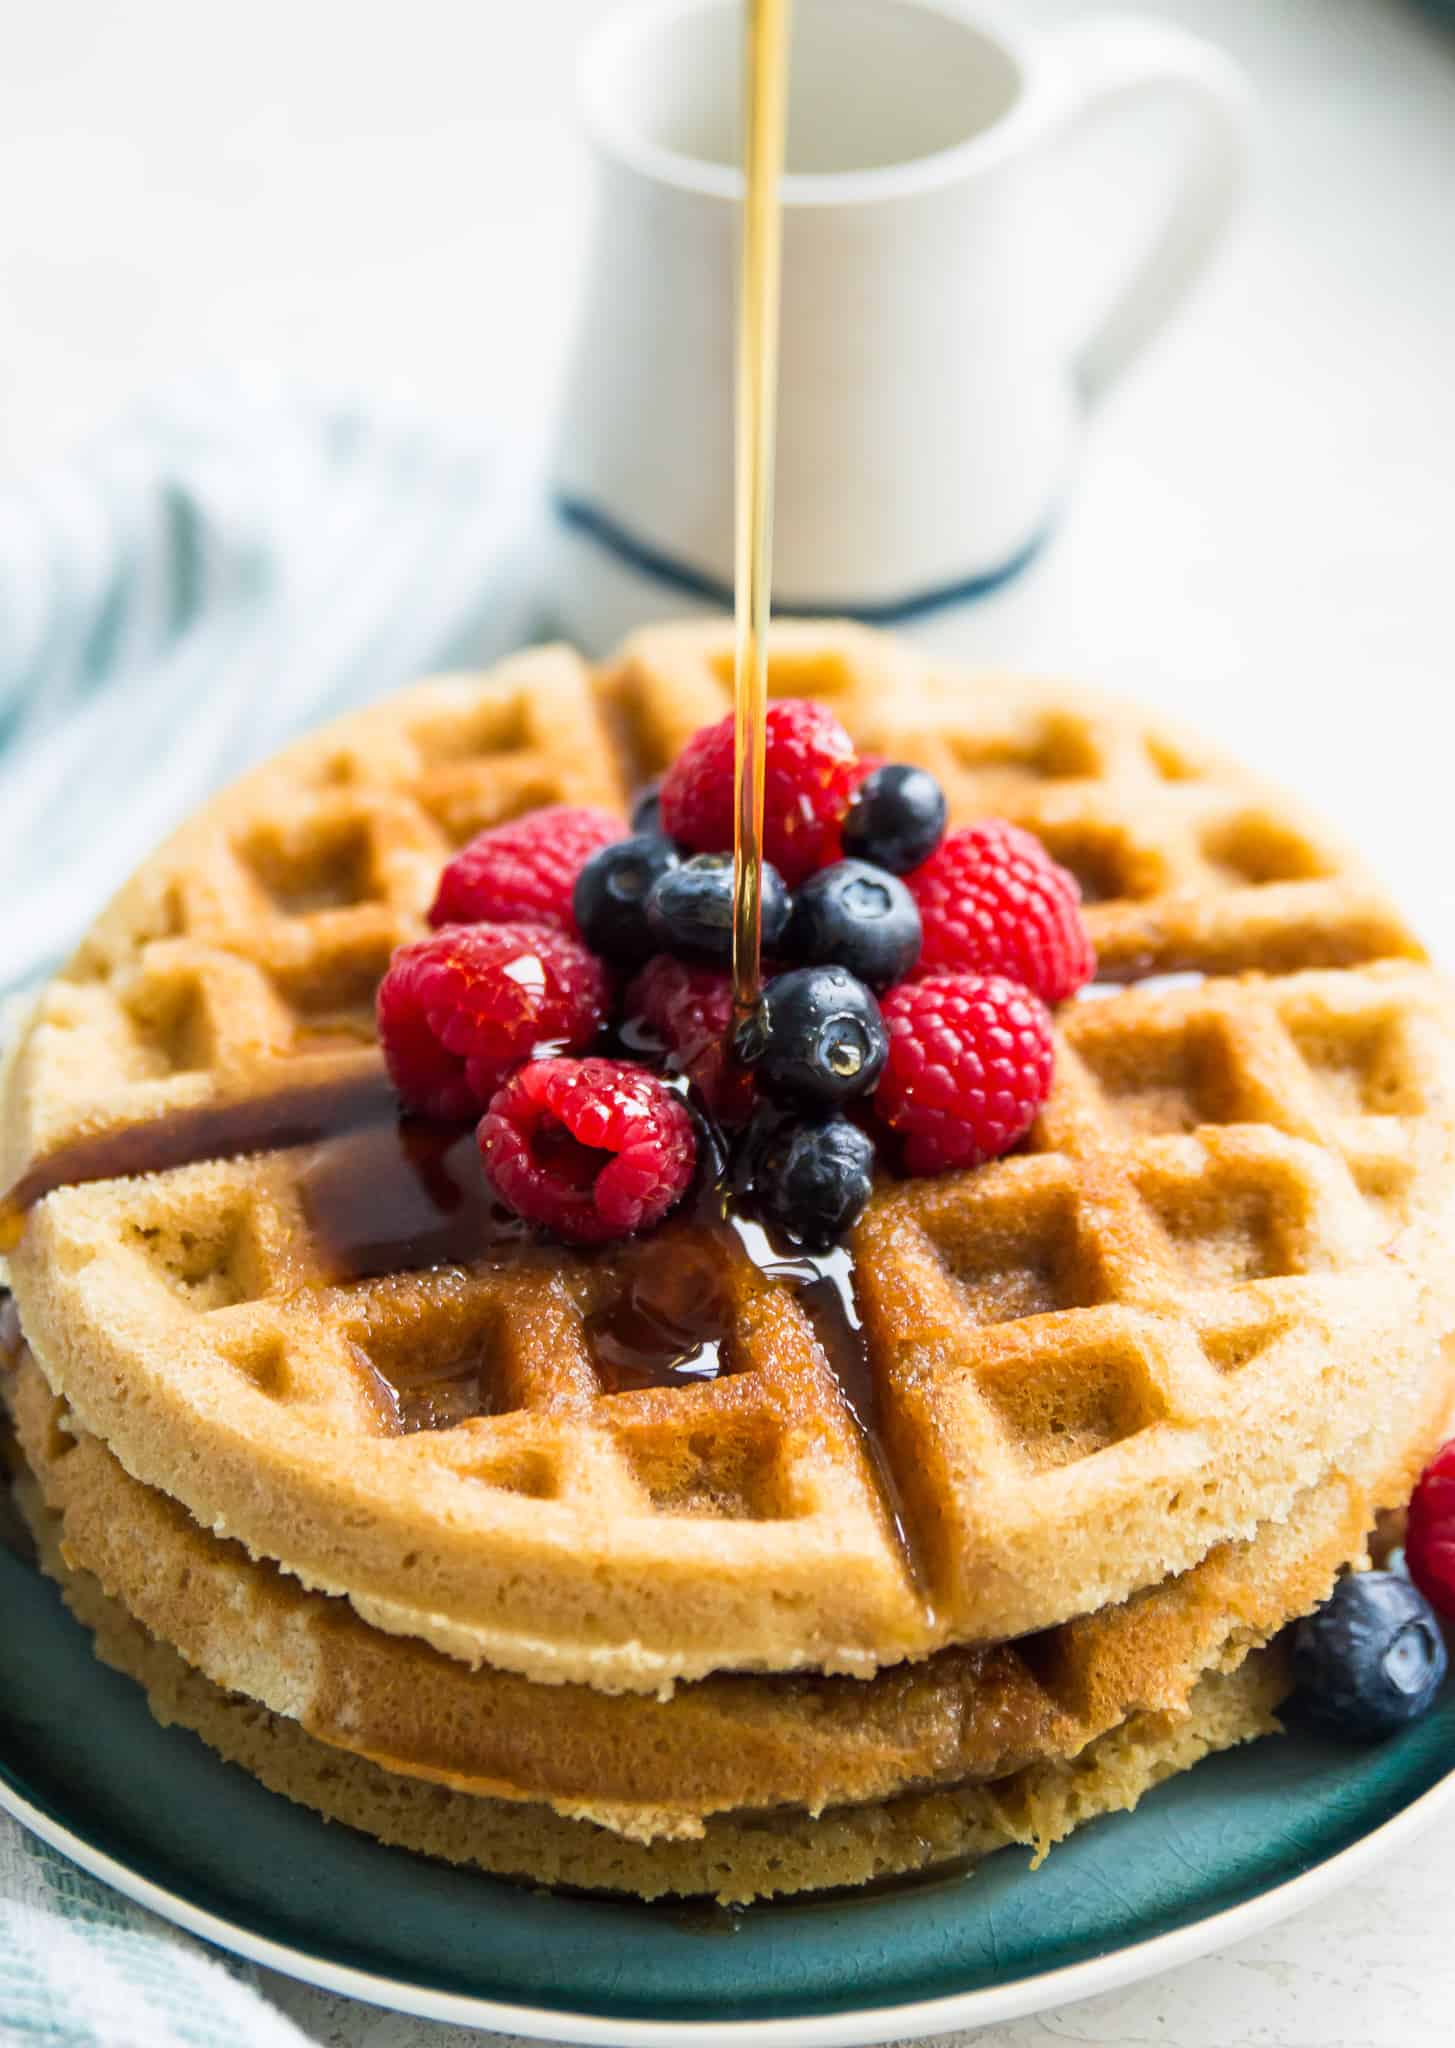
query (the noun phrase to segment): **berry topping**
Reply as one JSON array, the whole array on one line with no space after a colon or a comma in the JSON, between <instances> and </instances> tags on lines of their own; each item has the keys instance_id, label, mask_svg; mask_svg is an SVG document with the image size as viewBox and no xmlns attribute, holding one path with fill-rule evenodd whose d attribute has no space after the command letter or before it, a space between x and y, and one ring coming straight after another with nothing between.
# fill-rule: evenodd
<instances>
[{"instance_id":1,"label":"berry topping","mask_svg":"<svg viewBox=\"0 0 1455 2048\"><path fill-rule=\"evenodd\" d=\"M599 1243L655 1224L682 1198L695 1174L697 1143L691 1116L679 1097L643 1068L598 1058L582 1060L555 1058L525 1064L495 1095L479 1126L478 1141L484 1165L497 1194L515 1213L579 1244Z\"/></svg>"},{"instance_id":2,"label":"berry topping","mask_svg":"<svg viewBox=\"0 0 1455 2048\"><path fill-rule=\"evenodd\" d=\"M907 878L919 908L924 932L918 970L920 976L950 972L1000 974L1020 982L1050 1004L1067 998L1092 977L1096 960L1080 914L1080 891L1074 878L1048 856L1040 842L1016 825L995 818L950 834L931 857Z\"/></svg>"},{"instance_id":3,"label":"berry topping","mask_svg":"<svg viewBox=\"0 0 1455 2048\"><path fill-rule=\"evenodd\" d=\"M770 1107L759 1112L746 1137L743 1163L746 1188L764 1218L809 1251L827 1251L857 1220L870 1197L875 1148L867 1131L839 1116L806 1121Z\"/></svg>"},{"instance_id":4,"label":"berry topping","mask_svg":"<svg viewBox=\"0 0 1455 2048\"><path fill-rule=\"evenodd\" d=\"M1409 1506L1405 1545L1406 1563L1414 1583L1442 1615L1455 1621L1455 1438L1443 1446L1421 1477Z\"/></svg>"},{"instance_id":5,"label":"berry topping","mask_svg":"<svg viewBox=\"0 0 1455 2048\"><path fill-rule=\"evenodd\" d=\"M857 761L852 741L838 720L822 706L803 699L782 699L769 706L766 716L764 851L790 888L837 855L839 824L855 784ZM672 838L698 852L726 852L734 844L734 719L730 716L694 735L661 781L661 812L664 828Z\"/></svg>"},{"instance_id":6,"label":"berry topping","mask_svg":"<svg viewBox=\"0 0 1455 2048\"><path fill-rule=\"evenodd\" d=\"M665 1208L622 1161L639 1160L629 1129L663 1088L645 1065L665 1063L692 1084L712 1142L755 1119L738 1174L764 1218L800 1244L826 1247L853 1223L867 1199L876 1155L869 1125L897 1141L897 1163L918 1174L972 1166L1006 1151L1026 1134L1050 1088L1054 1052L1046 1004L1069 997L1095 970L1076 883L1026 831L994 818L945 837L946 801L938 781L920 767L857 754L848 733L822 704L785 697L766 711L761 932L764 955L795 963L769 980L754 1016L735 1021L728 973L733 948L734 719L701 729L632 806L630 833L605 811L553 805L481 834L445 867L430 915L435 937L399 950L379 991L379 1026L388 1065L407 1108L459 1120L490 1104L480 1137L501 1195L524 1215L586 1243L652 1222ZM558 1057L587 1052L624 986L612 1029L644 1066ZM662 1114L698 1145L682 1096L668 1089ZM855 1125L830 1112L877 1089L872 1110ZM660 1187L676 1186L669 1143Z\"/></svg>"},{"instance_id":7,"label":"berry topping","mask_svg":"<svg viewBox=\"0 0 1455 2048\"><path fill-rule=\"evenodd\" d=\"M603 966L576 940L544 925L516 924L450 926L396 951L377 995L378 1032L391 1076L407 1107L427 1116L459 1120L477 1116L510 1069L543 1050L584 1050L598 1030L605 1012L606 982Z\"/></svg>"},{"instance_id":8,"label":"berry topping","mask_svg":"<svg viewBox=\"0 0 1455 2048\"><path fill-rule=\"evenodd\" d=\"M458 852L443 871L429 916L432 925L522 921L550 925L574 935L576 926L572 911L572 892L579 871L593 851L624 836L622 820L601 809L558 805L546 807L483 832Z\"/></svg>"},{"instance_id":9,"label":"berry topping","mask_svg":"<svg viewBox=\"0 0 1455 2048\"><path fill-rule=\"evenodd\" d=\"M845 859L816 872L796 892L783 949L793 959L810 964L838 963L874 988L885 987L907 976L919 953L921 934L918 908L904 883L895 875L857 859Z\"/></svg>"},{"instance_id":10,"label":"berry topping","mask_svg":"<svg viewBox=\"0 0 1455 2048\"><path fill-rule=\"evenodd\" d=\"M734 864L731 854L700 854L663 873L652 888L647 904L647 922L657 948L724 963L732 958ZM764 862L761 872L761 931L763 948L771 950L782 936L788 920L791 903L777 870Z\"/></svg>"},{"instance_id":11,"label":"berry topping","mask_svg":"<svg viewBox=\"0 0 1455 2048\"><path fill-rule=\"evenodd\" d=\"M585 940L598 954L627 966L638 965L656 949L647 925L646 902L655 881L679 862L676 850L666 838L642 833L600 848L588 858L577 876L572 901L575 922Z\"/></svg>"},{"instance_id":12,"label":"berry topping","mask_svg":"<svg viewBox=\"0 0 1455 2048\"><path fill-rule=\"evenodd\" d=\"M695 1084L711 1112L722 1122L740 1122L751 1107L751 1079L730 1055L727 1043L733 1008L730 976L718 968L690 963L662 954L652 959L628 987L623 1010L629 1022L642 1025L662 1046L674 1066Z\"/></svg>"},{"instance_id":13,"label":"berry topping","mask_svg":"<svg viewBox=\"0 0 1455 2048\"><path fill-rule=\"evenodd\" d=\"M944 835L947 813L945 797L937 781L925 770L907 765L893 764L874 768L858 785L841 825L840 840L845 854L903 875L921 864L932 854Z\"/></svg>"},{"instance_id":14,"label":"berry topping","mask_svg":"<svg viewBox=\"0 0 1455 2048\"><path fill-rule=\"evenodd\" d=\"M630 822L633 833L661 836L664 830L661 818L661 777L654 779L643 788L634 800L630 815Z\"/></svg>"},{"instance_id":15,"label":"berry topping","mask_svg":"<svg viewBox=\"0 0 1455 2048\"><path fill-rule=\"evenodd\" d=\"M783 973L767 984L757 1013L739 1026L734 1041L740 1058L754 1068L768 1094L791 1102L838 1103L871 1089L883 1069L888 1046L880 1008L868 988L840 966L814 966Z\"/></svg>"},{"instance_id":16,"label":"berry topping","mask_svg":"<svg viewBox=\"0 0 1455 2048\"><path fill-rule=\"evenodd\" d=\"M1297 1705L1308 1720L1340 1734L1368 1740L1386 1736L1423 1715L1432 1704L1448 1668L1446 1648L1434 1610L1415 1586L1401 1576L1385 1571L1371 1571L1342 1577L1325 1606L1296 1624L1291 1641Z\"/></svg>"},{"instance_id":17,"label":"berry topping","mask_svg":"<svg viewBox=\"0 0 1455 2048\"><path fill-rule=\"evenodd\" d=\"M1024 988L999 976L941 974L891 990L884 1000L883 1015L889 1038L888 1058L873 1105L878 1119L901 1139L904 1165L913 1174L927 1174L976 1165L1003 1154L1026 1133L1050 1090L1054 1060L1050 1020L1044 1005Z\"/></svg>"}]
</instances>

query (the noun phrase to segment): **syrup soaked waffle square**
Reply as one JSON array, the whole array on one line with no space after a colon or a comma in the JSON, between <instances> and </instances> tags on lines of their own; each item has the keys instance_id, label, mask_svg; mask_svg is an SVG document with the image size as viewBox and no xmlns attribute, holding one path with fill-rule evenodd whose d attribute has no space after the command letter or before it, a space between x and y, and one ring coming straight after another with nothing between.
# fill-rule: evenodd
<instances>
[{"instance_id":1,"label":"syrup soaked waffle square","mask_svg":"<svg viewBox=\"0 0 1455 2048\"><path fill-rule=\"evenodd\" d=\"M257 1470L250 1443L267 1439L282 1458L335 1467L343 1493L290 1507L285 1543L308 1581L345 1591L323 1559L340 1519L371 1561L349 1570L347 1590L362 1614L398 1626L400 1580L435 1613L426 1634L448 1650L474 1643L478 1619L451 1615L452 1579L467 1568L476 1601L508 1599L531 1572L536 1626L559 1625L560 1588L550 1586L589 1528L608 1536L618 1560L609 1584L584 1558L591 1584L565 1589L568 1602L588 1600L596 1625L624 1626L648 1574L650 1599L675 1608L707 1574L738 1579L737 1600L828 1618L851 1645L862 1614L913 1644L923 1638L922 1605L862 1440L809 1316L717 1231L681 1220L621 1256L584 1260L528 1250L502 1267L488 1261L338 1284L304 1213L305 1157L287 1153L60 1191L34 1215L35 1241L57 1226L120 1286L129 1308L104 1370L116 1369L139 1328L170 1360L171 1388L145 1426L169 1430L193 1403L236 1416L242 1435L197 1478L193 1510L209 1527L234 1527L223 1497ZM711 1288L716 1376L696 1383L624 1386L603 1333L636 1284L642 1263L661 1259ZM510 1534L525 1509L555 1562L543 1577ZM45 1338L43 1311L28 1332L59 1390L69 1378ZM843 1574L842 1600L823 1582L825 1571Z\"/></svg>"}]
</instances>

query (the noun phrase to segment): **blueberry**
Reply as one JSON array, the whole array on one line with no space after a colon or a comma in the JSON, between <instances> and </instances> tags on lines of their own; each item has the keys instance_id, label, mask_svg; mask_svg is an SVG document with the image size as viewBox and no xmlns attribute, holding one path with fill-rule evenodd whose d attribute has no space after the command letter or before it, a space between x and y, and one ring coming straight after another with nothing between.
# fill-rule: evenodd
<instances>
[{"instance_id":1,"label":"blueberry","mask_svg":"<svg viewBox=\"0 0 1455 2048\"><path fill-rule=\"evenodd\" d=\"M869 1134L838 1115L806 1120L776 1109L760 1109L746 1136L743 1156L747 1191L764 1219L810 1251L827 1251L852 1227L869 1199L875 1150Z\"/></svg>"},{"instance_id":2,"label":"blueberry","mask_svg":"<svg viewBox=\"0 0 1455 2048\"><path fill-rule=\"evenodd\" d=\"M734 862L729 854L700 854L663 873L653 888L647 904L647 920L654 938L654 949L725 963L731 960L732 944ZM767 950L781 940L790 912L789 896L776 869L764 862L762 869L762 945Z\"/></svg>"},{"instance_id":3,"label":"blueberry","mask_svg":"<svg viewBox=\"0 0 1455 2048\"><path fill-rule=\"evenodd\" d=\"M839 1103L867 1091L878 1080L888 1053L888 1037L877 1002L865 985L839 966L813 966L794 970L769 981L756 1014L739 1025L734 1040L740 1058L755 1067L766 1093L788 1101Z\"/></svg>"},{"instance_id":4,"label":"blueberry","mask_svg":"<svg viewBox=\"0 0 1455 2048\"><path fill-rule=\"evenodd\" d=\"M1295 1625L1292 1642L1296 1703L1306 1719L1336 1733L1366 1739L1384 1737L1424 1714L1432 1704L1447 1672L1447 1651L1437 1616L1422 1594L1407 1580L1386 1570L1344 1576L1324 1606Z\"/></svg>"},{"instance_id":5,"label":"blueberry","mask_svg":"<svg viewBox=\"0 0 1455 2048\"><path fill-rule=\"evenodd\" d=\"M791 958L809 964L839 964L876 989L904 979L918 957L922 935L919 909L903 882L887 871L855 858L834 863L811 876L797 891L785 939L785 950Z\"/></svg>"},{"instance_id":6,"label":"blueberry","mask_svg":"<svg viewBox=\"0 0 1455 2048\"><path fill-rule=\"evenodd\" d=\"M584 864L574 886L572 907L581 935L594 952L625 965L641 963L657 949L647 921L647 901L655 883L678 865L678 856L671 842L657 835L638 834L598 849Z\"/></svg>"},{"instance_id":7,"label":"blueberry","mask_svg":"<svg viewBox=\"0 0 1455 2048\"><path fill-rule=\"evenodd\" d=\"M661 777L657 777L647 784L636 797L630 815L630 820L633 833L642 834L662 835L661 813L660 806Z\"/></svg>"},{"instance_id":8,"label":"blueberry","mask_svg":"<svg viewBox=\"0 0 1455 2048\"><path fill-rule=\"evenodd\" d=\"M897 873L906 873L928 858L943 837L947 816L946 798L934 777L918 767L893 763L872 771L853 795L840 830L844 853Z\"/></svg>"}]
</instances>

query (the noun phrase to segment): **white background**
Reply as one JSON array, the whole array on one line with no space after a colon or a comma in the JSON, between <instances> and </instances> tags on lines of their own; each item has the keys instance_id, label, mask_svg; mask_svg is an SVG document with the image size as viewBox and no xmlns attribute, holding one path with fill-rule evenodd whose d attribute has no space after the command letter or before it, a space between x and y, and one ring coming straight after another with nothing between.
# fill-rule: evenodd
<instances>
[{"instance_id":1,"label":"white background","mask_svg":"<svg viewBox=\"0 0 1455 2048\"><path fill-rule=\"evenodd\" d=\"M1156 7L1224 43L1254 76L1260 98L1256 192L1237 236L1190 310L1114 395L1090 436L1074 505L1042 562L1014 589L935 628L937 638L983 657L1100 680L1171 702L1316 800L1369 849L1439 942L1455 927L1455 865L1449 852L1455 575L1455 35L1401 0L1170 0ZM168 374L216 360L275 363L321 383L382 390L485 419L542 419L568 327L580 192L569 122L571 47L604 0L259 0L232 8L169 0L48 0L7 15L0 61L0 470L38 463ZM997 2048L1081 2042L1165 2048L1423 2048L1455 2033L1455 1844L1429 1838L1377 1884L1173 1977L979 2037ZM1090 162L1067 202L1087 275L1127 245L1157 192L1150 135ZM452 2048L466 2037L276 1981L277 1999L319 2039L358 2048ZM1052 22L1091 9L1039 0L1019 11ZM1048 285L1066 254L1047 249Z\"/></svg>"}]
</instances>

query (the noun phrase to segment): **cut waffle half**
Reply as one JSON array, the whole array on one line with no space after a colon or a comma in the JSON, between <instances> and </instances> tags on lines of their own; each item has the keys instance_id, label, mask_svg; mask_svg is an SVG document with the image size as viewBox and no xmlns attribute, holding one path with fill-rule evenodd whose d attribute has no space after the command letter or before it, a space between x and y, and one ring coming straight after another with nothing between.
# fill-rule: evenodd
<instances>
[{"instance_id":1,"label":"cut waffle half","mask_svg":"<svg viewBox=\"0 0 1455 2048\"><path fill-rule=\"evenodd\" d=\"M27 1466L53 1516L67 1564L86 1572L142 1626L223 1690L247 1695L322 1741L391 1769L480 1795L544 1803L637 1840L701 1838L713 1813L856 1806L916 1789L1002 1779L1031 1765L1067 1762L1136 1712L1180 1713L1207 1672L1229 1670L1327 1597L1337 1572L1364 1559L1367 1533L1382 1509L1403 1505L1450 1412L1455 1376L1448 1351L1430 1359L1412 1399L1394 1403L1344 1471L1298 1497L1286 1520L1216 1550L1191 1570L1120 1605L1017 1642L978 1650L951 1649L869 1679L722 1675L679 1687L668 1702L606 1694L581 1686L546 1686L486 1667L473 1671L418 1642L370 1629L344 1602L306 1591L235 1544L203 1532L172 1499L131 1479L99 1440L82 1432L24 1353L0 1381Z\"/></svg>"},{"instance_id":2,"label":"cut waffle half","mask_svg":"<svg viewBox=\"0 0 1455 2048\"><path fill-rule=\"evenodd\" d=\"M710 1385L616 1391L592 1335L641 1257L681 1270L718 1256L686 1219L624 1254L570 1254L329 1284L299 1199L300 1158L281 1153L57 1190L33 1210L11 1266L25 1328L49 1381L134 1476L384 1628L530 1676L647 1691L720 1669L868 1671L910 1655L1042 1629L1126 1597L1275 1519L1349 1455L1455 1322L1455 1278L1445 1249L1455 1201L1455 1032L1449 995L1357 861L1262 785L1158 719L1069 690L957 677L859 628L802 624L777 631L769 685L830 703L866 748L933 767L961 820L991 809L1021 820L1081 877L1106 975L1191 974L1184 986L1102 990L1061 1014L1056 1090L1024 1153L970 1174L882 1187L853 1241L879 1460L871 1457L801 1298L738 1265L722 1278L722 1375ZM393 943L419 933L441 861L477 827L549 800L625 804L696 726L727 708L730 633L695 625L642 635L599 677L562 650L538 650L488 676L427 685L300 744L220 798L141 869L41 999L8 1067L0 1155L11 1179L59 1145L250 1092L377 1073L369 1001ZM402 1379L452 1391L422 1431L392 1394Z\"/></svg>"}]
</instances>

